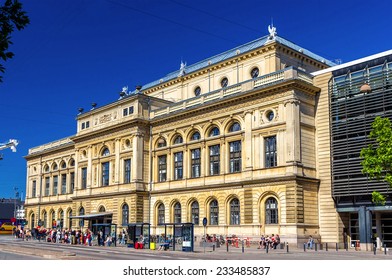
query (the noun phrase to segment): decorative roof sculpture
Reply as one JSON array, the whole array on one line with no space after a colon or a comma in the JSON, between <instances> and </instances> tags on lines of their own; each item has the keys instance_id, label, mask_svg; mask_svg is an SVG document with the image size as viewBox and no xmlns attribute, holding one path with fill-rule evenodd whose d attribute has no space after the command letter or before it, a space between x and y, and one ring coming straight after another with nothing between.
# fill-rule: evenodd
<instances>
[{"instance_id":1,"label":"decorative roof sculpture","mask_svg":"<svg viewBox=\"0 0 392 280\"><path fill-rule=\"evenodd\" d=\"M273 24L269 25L268 26L269 35L268 40L275 40L277 34L276 27L273 26Z\"/></svg>"},{"instance_id":2,"label":"decorative roof sculpture","mask_svg":"<svg viewBox=\"0 0 392 280\"><path fill-rule=\"evenodd\" d=\"M186 74L185 69L186 65L186 61L184 64L181 60L180 69L180 71L178 77L181 77L185 75Z\"/></svg>"}]
</instances>

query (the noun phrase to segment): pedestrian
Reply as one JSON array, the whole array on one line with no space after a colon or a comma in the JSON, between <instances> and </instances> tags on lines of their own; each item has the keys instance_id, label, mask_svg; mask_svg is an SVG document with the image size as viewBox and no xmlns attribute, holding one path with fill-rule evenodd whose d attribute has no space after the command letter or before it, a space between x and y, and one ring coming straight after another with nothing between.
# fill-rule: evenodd
<instances>
[{"instance_id":1,"label":"pedestrian","mask_svg":"<svg viewBox=\"0 0 392 280\"><path fill-rule=\"evenodd\" d=\"M310 235L308 240L307 245L308 249L312 249L313 248L314 240L312 236L313 235Z\"/></svg>"}]
</instances>

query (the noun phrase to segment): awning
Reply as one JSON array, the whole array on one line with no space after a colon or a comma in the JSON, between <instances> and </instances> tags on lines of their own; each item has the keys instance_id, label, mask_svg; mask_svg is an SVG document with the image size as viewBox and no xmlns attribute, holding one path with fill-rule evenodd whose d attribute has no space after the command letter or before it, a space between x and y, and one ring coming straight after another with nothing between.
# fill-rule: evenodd
<instances>
[{"instance_id":1,"label":"awning","mask_svg":"<svg viewBox=\"0 0 392 280\"><path fill-rule=\"evenodd\" d=\"M86 215L72 216L68 217L71 219L75 218L80 219L89 219L98 217L109 216L113 215L113 213L111 212L96 212L98 213L84 214Z\"/></svg>"}]
</instances>

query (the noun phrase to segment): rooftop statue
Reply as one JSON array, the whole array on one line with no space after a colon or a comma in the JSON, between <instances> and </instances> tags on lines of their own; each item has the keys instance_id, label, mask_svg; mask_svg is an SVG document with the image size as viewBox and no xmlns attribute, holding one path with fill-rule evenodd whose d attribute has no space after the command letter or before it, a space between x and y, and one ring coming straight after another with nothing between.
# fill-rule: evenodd
<instances>
[{"instance_id":1,"label":"rooftop statue","mask_svg":"<svg viewBox=\"0 0 392 280\"><path fill-rule=\"evenodd\" d=\"M277 34L276 29L277 28L272 25L274 24L272 24L268 26L269 35L268 39L270 40L274 40L275 39Z\"/></svg>"},{"instance_id":2,"label":"rooftop statue","mask_svg":"<svg viewBox=\"0 0 392 280\"><path fill-rule=\"evenodd\" d=\"M178 77L184 76L186 73L185 71L186 63L184 63L181 61L180 67L180 71Z\"/></svg>"},{"instance_id":3,"label":"rooftop statue","mask_svg":"<svg viewBox=\"0 0 392 280\"><path fill-rule=\"evenodd\" d=\"M128 86L124 86L122 89L122 92L126 94L128 93Z\"/></svg>"}]
</instances>

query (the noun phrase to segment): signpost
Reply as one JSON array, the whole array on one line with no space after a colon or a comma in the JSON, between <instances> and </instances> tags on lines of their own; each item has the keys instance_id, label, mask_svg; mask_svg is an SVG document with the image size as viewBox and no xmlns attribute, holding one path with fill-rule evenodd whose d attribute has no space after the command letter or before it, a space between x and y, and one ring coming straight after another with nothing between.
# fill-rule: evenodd
<instances>
[{"instance_id":1,"label":"signpost","mask_svg":"<svg viewBox=\"0 0 392 280\"><path fill-rule=\"evenodd\" d=\"M205 253L206 238L206 234L207 218L205 217L203 218L204 234L204 243L203 241L204 253Z\"/></svg>"}]
</instances>

